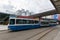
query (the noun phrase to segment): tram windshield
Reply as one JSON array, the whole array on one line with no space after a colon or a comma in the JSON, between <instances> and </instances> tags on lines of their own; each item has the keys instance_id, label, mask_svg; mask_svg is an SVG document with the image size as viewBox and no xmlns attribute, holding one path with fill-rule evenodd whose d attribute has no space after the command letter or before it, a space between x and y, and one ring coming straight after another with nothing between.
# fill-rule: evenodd
<instances>
[{"instance_id":1,"label":"tram windshield","mask_svg":"<svg viewBox=\"0 0 60 40\"><path fill-rule=\"evenodd\" d=\"M15 24L15 19L10 19L10 23L11 25Z\"/></svg>"}]
</instances>

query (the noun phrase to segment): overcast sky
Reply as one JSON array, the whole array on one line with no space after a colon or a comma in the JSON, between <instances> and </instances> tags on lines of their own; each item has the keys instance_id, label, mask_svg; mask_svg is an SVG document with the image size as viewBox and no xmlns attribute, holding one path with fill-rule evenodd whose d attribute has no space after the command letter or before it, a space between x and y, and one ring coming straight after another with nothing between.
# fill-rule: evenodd
<instances>
[{"instance_id":1,"label":"overcast sky","mask_svg":"<svg viewBox=\"0 0 60 40\"><path fill-rule=\"evenodd\" d=\"M7 10L15 12L15 11L19 9L23 9L28 10L35 13L40 13L45 12L50 10L54 10L55 9L51 2L49 1L51 0L0 0L0 11L4 11L5 12Z\"/></svg>"}]
</instances>

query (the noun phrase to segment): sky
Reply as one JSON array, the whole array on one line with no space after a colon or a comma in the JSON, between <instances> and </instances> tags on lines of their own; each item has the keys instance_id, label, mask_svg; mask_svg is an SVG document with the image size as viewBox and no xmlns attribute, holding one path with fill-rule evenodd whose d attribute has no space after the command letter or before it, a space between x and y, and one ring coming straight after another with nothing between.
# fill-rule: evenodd
<instances>
[{"instance_id":1,"label":"sky","mask_svg":"<svg viewBox=\"0 0 60 40\"><path fill-rule=\"evenodd\" d=\"M53 10L55 9L51 2L49 1L51 0L0 0L0 11L2 12L16 12L17 10L26 9L24 10L29 10L31 12L35 12L32 14L40 13L48 11ZM11 14L12 14L13 13L11 13Z\"/></svg>"}]
</instances>

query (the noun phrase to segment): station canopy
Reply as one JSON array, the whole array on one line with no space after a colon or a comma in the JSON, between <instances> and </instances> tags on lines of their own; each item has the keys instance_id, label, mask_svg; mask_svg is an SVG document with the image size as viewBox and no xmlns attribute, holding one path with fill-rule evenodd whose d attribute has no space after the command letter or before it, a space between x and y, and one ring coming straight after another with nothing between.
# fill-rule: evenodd
<instances>
[{"instance_id":1,"label":"station canopy","mask_svg":"<svg viewBox=\"0 0 60 40\"><path fill-rule=\"evenodd\" d=\"M30 15L42 14L43 13L48 14L44 12L48 12L54 10L55 10L55 8L51 2L50 0L0 0L0 12L2 12L10 14L16 14L17 9L18 10L22 10L23 8L26 12L27 9L30 13L31 12L33 13Z\"/></svg>"}]
</instances>

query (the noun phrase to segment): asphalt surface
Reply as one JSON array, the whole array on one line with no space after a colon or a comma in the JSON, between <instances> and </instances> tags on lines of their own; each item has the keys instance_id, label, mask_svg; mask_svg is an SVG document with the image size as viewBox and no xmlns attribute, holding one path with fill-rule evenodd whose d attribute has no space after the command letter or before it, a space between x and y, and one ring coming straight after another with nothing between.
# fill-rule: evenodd
<instances>
[{"instance_id":1,"label":"asphalt surface","mask_svg":"<svg viewBox=\"0 0 60 40\"><path fill-rule=\"evenodd\" d=\"M60 40L60 35L59 37L60 33L60 25L58 26L56 26L55 30L52 31L40 39L41 40Z\"/></svg>"},{"instance_id":2,"label":"asphalt surface","mask_svg":"<svg viewBox=\"0 0 60 40\"><path fill-rule=\"evenodd\" d=\"M6 31L0 31L0 40L25 40L47 29L49 29L50 27L46 27L46 28L37 28L38 29L24 30L24 31L11 32L7 30ZM52 37L54 36L55 37L58 33L60 31L60 27L59 27L60 25L59 26L56 26L56 30L52 31L51 33L48 34L48 35L46 35L46 37L45 36L39 40L46 40L46 38L49 38L47 40L50 40L51 35L53 35ZM54 35L53 35L54 34Z\"/></svg>"}]
</instances>

